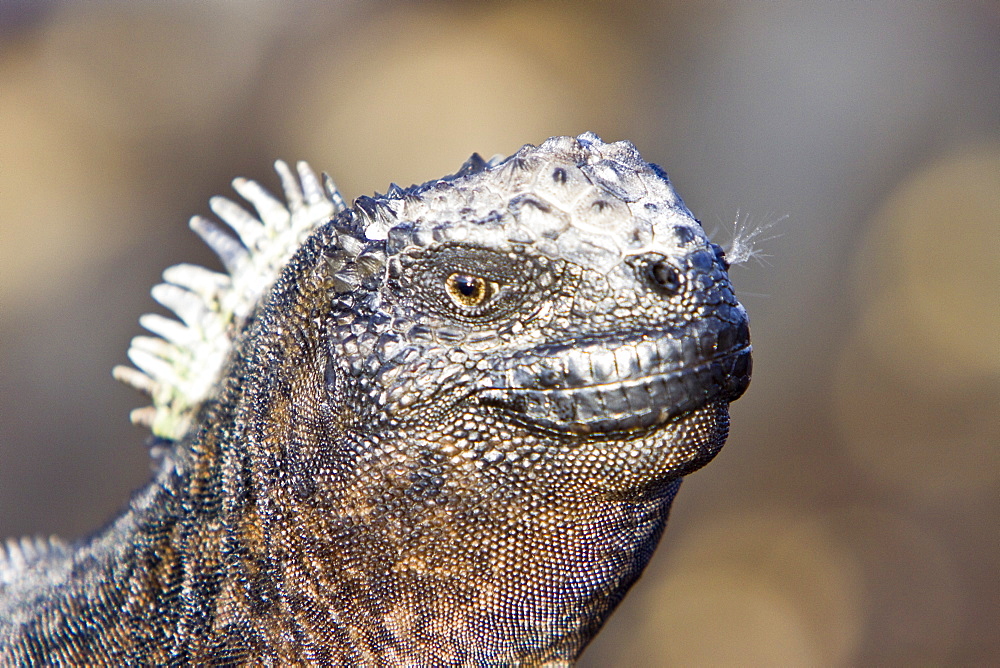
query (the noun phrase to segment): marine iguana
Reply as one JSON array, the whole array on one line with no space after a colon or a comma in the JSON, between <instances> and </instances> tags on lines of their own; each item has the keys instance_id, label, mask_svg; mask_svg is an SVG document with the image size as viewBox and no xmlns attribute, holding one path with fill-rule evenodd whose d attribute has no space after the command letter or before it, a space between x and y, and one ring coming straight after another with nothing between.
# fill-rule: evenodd
<instances>
[{"instance_id":1,"label":"marine iguana","mask_svg":"<svg viewBox=\"0 0 1000 668\"><path fill-rule=\"evenodd\" d=\"M0 665L260 664L371 665L571 665L642 571L659 540L682 476L706 464L728 437L728 406L750 383L751 354L747 315L730 288L724 251L709 241L660 168L645 162L629 142L606 143L588 133L526 146L506 159L473 157L452 176L345 204L327 177L325 190L309 167L300 162L297 177L279 161L287 206L250 181L236 180L233 187L256 207L259 217L220 197L211 207L239 236L197 216L191 226L219 254L227 274L186 265L169 268L152 294L181 320L146 315L140 322L159 337L136 337L128 354L138 369L118 368L115 375L152 395L153 406L133 412L133 420L149 425L162 461L154 478L107 528L74 546L40 538L9 542L0 559Z\"/></svg>"}]
</instances>

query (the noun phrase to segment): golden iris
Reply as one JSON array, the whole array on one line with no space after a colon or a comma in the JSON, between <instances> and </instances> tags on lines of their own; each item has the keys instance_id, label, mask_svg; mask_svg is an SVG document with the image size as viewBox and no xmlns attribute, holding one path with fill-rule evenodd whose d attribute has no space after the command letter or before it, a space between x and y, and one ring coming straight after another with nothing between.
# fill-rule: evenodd
<instances>
[{"instance_id":1,"label":"golden iris","mask_svg":"<svg viewBox=\"0 0 1000 668\"><path fill-rule=\"evenodd\" d=\"M453 273L446 279L446 289L448 294L455 303L465 308L482 306L492 294L492 286L482 277L467 274Z\"/></svg>"}]
</instances>

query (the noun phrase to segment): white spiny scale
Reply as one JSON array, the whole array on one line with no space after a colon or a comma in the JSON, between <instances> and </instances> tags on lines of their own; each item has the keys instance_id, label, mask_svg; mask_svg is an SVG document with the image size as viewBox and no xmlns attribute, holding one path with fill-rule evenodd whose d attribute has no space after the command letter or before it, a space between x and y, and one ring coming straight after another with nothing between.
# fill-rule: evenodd
<instances>
[{"instance_id":1,"label":"white spiny scale","mask_svg":"<svg viewBox=\"0 0 1000 668\"><path fill-rule=\"evenodd\" d=\"M178 264L164 271L164 282L152 288L154 299L177 315L177 320L154 314L141 316L140 325L157 336L137 336L133 340L127 355L135 367L118 366L113 370L114 377L151 396L153 405L131 411L132 422L148 426L156 436L174 441L184 437L198 408L214 391L232 348L233 338L275 281L280 271L313 230L347 207L327 176L325 189L312 169L304 162L297 163L297 176L282 160L275 163L284 191L284 204L252 180L235 179L232 186L256 210L256 216L226 197L211 198L210 208L238 235L234 237L213 221L195 215L190 226L219 256L227 272L221 273L191 264Z\"/></svg>"}]
</instances>

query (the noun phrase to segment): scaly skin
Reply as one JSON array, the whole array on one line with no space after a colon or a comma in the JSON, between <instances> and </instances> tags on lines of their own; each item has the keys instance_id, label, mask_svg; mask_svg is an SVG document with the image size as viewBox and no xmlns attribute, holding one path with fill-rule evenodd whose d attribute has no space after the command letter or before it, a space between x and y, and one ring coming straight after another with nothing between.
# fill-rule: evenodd
<instances>
[{"instance_id":1,"label":"scaly skin","mask_svg":"<svg viewBox=\"0 0 1000 668\"><path fill-rule=\"evenodd\" d=\"M658 542L681 477L710 461L728 434L728 406L749 383L750 351L746 314L732 292L722 251L708 241L659 168L645 163L629 143L606 144L589 134L526 147L503 162L473 159L454 177L359 201L317 229L297 251L238 335L213 397L199 404L190 429L170 447L158 475L113 525L77 547L22 548L20 565L0 574L0 663L352 665L571 665L642 571Z\"/></svg>"}]
</instances>

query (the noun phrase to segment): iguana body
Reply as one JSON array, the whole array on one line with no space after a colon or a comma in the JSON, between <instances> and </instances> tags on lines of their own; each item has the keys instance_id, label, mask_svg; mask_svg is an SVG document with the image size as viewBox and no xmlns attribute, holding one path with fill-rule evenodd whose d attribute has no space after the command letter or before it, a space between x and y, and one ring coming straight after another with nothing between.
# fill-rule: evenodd
<instances>
[{"instance_id":1,"label":"iguana body","mask_svg":"<svg viewBox=\"0 0 1000 668\"><path fill-rule=\"evenodd\" d=\"M682 476L706 463L725 443L729 405L749 383L750 350L746 314L733 295L721 250L709 242L660 169L643 161L630 143L606 144L587 134L526 147L506 160L472 158L455 176L344 205L332 187L324 194L309 169L300 168L301 184L281 169L292 216L247 181L237 186L256 203L265 225L219 200L214 208L242 235L243 247L200 220L195 226L220 253L232 276L176 268L158 297L175 308L188 327L160 319L143 323L173 342L139 339L130 355L147 374L122 373L154 395L154 407L137 414L161 441L164 461L153 481L108 528L79 546L12 544L0 569L0 664L78 664L567 665L575 659L644 568L657 543ZM297 250L290 260L269 248L268 235ZM259 278L260 267L282 267L275 280Z\"/></svg>"}]
</instances>

